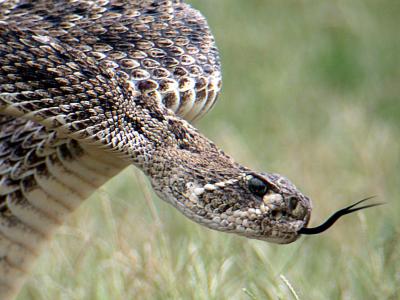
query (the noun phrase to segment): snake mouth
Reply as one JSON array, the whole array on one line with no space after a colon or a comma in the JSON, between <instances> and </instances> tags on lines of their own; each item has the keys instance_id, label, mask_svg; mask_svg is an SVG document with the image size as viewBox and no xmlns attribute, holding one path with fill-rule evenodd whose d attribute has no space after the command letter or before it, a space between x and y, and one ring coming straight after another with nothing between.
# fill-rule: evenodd
<instances>
[{"instance_id":1,"label":"snake mouth","mask_svg":"<svg viewBox=\"0 0 400 300\"><path fill-rule=\"evenodd\" d=\"M359 210L377 206L381 205L386 203L374 203L361 206L357 207L356 206L369 200L375 197L376 196L372 196L363 199L351 205L337 211L328 218L325 222L318 226L310 228L311 227L304 227L299 230L298 229L298 234L308 235L312 235L319 234L325 231L331 227L338 219L345 215L355 212Z\"/></svg>"}]
</instances>

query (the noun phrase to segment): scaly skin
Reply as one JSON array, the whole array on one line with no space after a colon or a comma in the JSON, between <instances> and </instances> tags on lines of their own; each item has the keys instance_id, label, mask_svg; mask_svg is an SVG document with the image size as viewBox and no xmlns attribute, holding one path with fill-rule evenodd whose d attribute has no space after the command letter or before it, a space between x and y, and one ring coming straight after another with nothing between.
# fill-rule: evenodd
<instances>
[{"instance_id":1,"label":"scaly skin","mask_svg":"<svg viewBox=\"0 0 400 300\"><path fill-rule=\"evenodd\" d=\"M299 237L298 231L307 225L311 211L310 200L304 196L284 177L277 174L259 173L240 165L201 134L188 122L204 115L214 104L221 85L221 77L218 53L207 25L200 13L179 1L74 1L35 1L21 4L17 1L5 1L0 4L0 275L0 299L11 299L18 291L34 260L53 232L74 209L101 185L130 164L140 168L149 178L156 193L194 221L213 229L277 243L291 243Z\"/></svg>"}]
</instances>

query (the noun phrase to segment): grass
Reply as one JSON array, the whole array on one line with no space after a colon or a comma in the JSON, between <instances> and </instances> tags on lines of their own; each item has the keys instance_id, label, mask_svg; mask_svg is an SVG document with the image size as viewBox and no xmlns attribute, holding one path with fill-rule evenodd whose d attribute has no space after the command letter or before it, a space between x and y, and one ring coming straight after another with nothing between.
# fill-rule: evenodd
<instances>
[{"instance_id":1,"label":"grass","mask_svg":"<svg viewBox=\"0 0 400 300\"><path fill-rule=\"evenodd\" d=\"M260 299L400 299L400 221L398 216L400 187L400 85L400 40L398 34L400 2L388 0L319 1L237 0L194 0L190 2L206 15L216 37L221 53L224 72L224 88L218 104L198 125L202 131L240 162L257 170L275 171L288 176L304 192L312 198L314 205L312 224L317 225L335 210L366 196L374 195L389 204L343 218L334 228L320 236L304 238L290 245L275 245L211 231L189 221L153 194L139 171L130 168L112 180L82 206L59 231L54 241L41 258L18 299Z\"/></svg>"}]
</instances>

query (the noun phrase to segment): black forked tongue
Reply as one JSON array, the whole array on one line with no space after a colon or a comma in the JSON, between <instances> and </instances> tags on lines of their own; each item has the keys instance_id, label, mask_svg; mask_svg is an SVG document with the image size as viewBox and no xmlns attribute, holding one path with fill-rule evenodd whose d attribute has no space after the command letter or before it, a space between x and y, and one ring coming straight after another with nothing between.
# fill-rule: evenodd
<instances>
[{"instance_id":1,"label":"black forked tongue","mask_svg":"<svg viewBox=\"0 0 400 300\"><path fill-rule=\"evenodd\" d=\"M357 205L362 203L370 199L375 197L376 196L372 196L361 200L349 206L339 210L336 212L330 217L322 224L316 227L312 228L303 228L298 231L298 233L308 235L318 234L323 232L329 228L341 217L359 210L376 206L384 204L385 203L375 203L356 207Z\"/></svg>"}]
</instances>

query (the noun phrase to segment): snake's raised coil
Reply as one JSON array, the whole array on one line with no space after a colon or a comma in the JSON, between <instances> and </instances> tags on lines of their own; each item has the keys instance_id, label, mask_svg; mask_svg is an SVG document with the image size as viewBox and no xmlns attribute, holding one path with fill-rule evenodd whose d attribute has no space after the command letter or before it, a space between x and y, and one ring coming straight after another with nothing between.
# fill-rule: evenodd
<instances>
[{"instance_id":1,"label":"snake's raised coil","mask_svg":"<svg viewBox=\"0 0 400 300\"><path fill-rule=\"evenodd\" d=\"M188 122L200 117L210 109L215 101L221 85L221 76L218 53L205 20L200 13L181 1L106 1L71 1L0 1L0 298L4 300L14 297L31 265L53 232L76 207L100 186L127 166L133 164L146 174L159 197L169 202L189 218L210 228L279 243L288 243L297 239L299 230L307 225L311 211L310 202L285 178L276 174L254 172L238 164L201 134Z\"/></svg>"}]
</instances>

